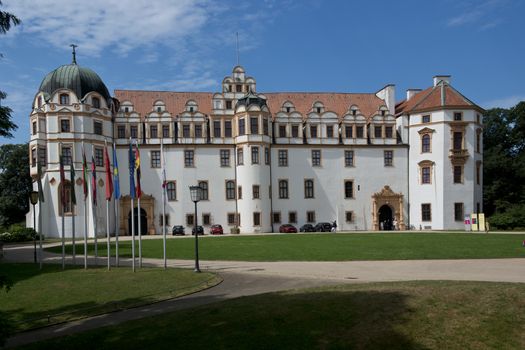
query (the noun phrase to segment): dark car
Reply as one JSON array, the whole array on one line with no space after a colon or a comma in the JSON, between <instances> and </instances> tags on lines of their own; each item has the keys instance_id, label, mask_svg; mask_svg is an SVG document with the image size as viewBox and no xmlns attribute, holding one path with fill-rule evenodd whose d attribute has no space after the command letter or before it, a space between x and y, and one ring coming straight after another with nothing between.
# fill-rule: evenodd
<instances>
[{"instance_id":1,"label":"dark car","mask_svg":"<svg viewBox=\"0 0 525 350\"><path fill-rule=\"evenodd\" d=\"M321 223L317 223L314 228L315 232L331 232L332 228L332 224L327 222L319 222Z\"/></svg>"},{"instance_id":2,"label":"dark car","mask_svg":"<svg viewBox=\"0 0 525 350\"><path fill-rule=\"evenodd\" d=\"M185 235L185 230L183 226L179 225L175 225L172 230L172 235Z\"/></svg>"},{"instance_id":3,"label":"dark car","mask_svg":"<svg viewBox=\"0 0 525 350\"><path fill-rule=\"evenodd\" d=\"M198 225L197 227L197 231L198 235L204 235L204 230L202 226ZM192 235L195 235L195 227L193 227L192 230Z\"/></svg>"},{"instance_id":4,"label":"dark car","mask_svg":"<svg viewBox=\"0 0 525 350\"><path fill-rule=\"evenodd\" d=\"M223 230L222 226L218 224L215 224L211 226L210 230L210 234L215 235L221 235L223 234Z\"/></svg>"},{"instance_id":5,"label":"dark car","mask_svg":"<svg viewBox=\"0 0 525 350\"><path fill-rule=\"evenodd\" d=\"M290 224L284 224L279 227L279 232L282 233L297 233L297 228Z\"/></svg>"},{"instance_id":6,"label":"dark car","mask_svg":"<svg viewBox=\"0 0 525 350\"><path fill-rule=\"evenodd\" d=\"M311 224L305 224L300 227L300 232L315 232L315 229L313 225Z\"/></svg>"}]
</instances>

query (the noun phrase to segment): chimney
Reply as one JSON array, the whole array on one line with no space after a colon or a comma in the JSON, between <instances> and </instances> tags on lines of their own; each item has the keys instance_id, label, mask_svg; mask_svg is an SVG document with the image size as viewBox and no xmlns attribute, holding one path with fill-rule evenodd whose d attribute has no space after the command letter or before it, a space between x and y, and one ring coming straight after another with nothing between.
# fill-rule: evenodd
<instances>
[{"instance_id":1,"label":"chimney","mask_svg":"<svg viewBox=\"0 0 525 350\"><path fill-rule=\"evenodd\" d=\"M395 113L395 85L393 84L388 84L382 89L376 93L376 96L383 100L384 100L386 105L389 110L390 114L394 115Z\"/></svg>"},{"instance_id":2,"label":"chimney","mask_svg":"<svg viewBox=\"0 0 525 350\"><path fill-rule=\"evenodd\" d=\"M407 101L411 99L413 96L422 91L422 89L407 89L406 92L406 99Z\"/></svg>"},{"instance_id":3,"label":"chimney","mask_svg":"<svg viewBox=\"0 0 525 350\"><path fill-rule=\"evenodd\" d=\"M451 76L449 75L437 75L433 77L433 86L435 87L440 81L444 81L445 83L450 84L451 78Z\"/></svg>"}]
</instances>

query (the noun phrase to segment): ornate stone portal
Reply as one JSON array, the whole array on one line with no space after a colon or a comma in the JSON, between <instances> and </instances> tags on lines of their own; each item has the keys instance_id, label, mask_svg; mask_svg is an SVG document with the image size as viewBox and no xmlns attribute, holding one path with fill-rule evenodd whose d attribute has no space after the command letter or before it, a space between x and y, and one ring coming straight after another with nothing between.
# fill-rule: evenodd
<instances>
[{"instance_id":1,"label":"ornate stone portal","mask_svg":"<svg viewBox=\"0 0 525 350\"><path fill-rule=\"evenodd\" d=\"M393 192L391 188L386 184L383 189L379 192L373 194L372 197L373 203L372 207L373 223L373 230L380 230L379 219L379 213L380 209L383 205L387 205L392 210L393 216L397 221L400 230L404 230L406 229L404 221L403 208L403 194Z\"/></svg>"},{"instance_id":2,"label":"ornate stone portal","mask_svg":"<svg viewBox=\"0 0 525 350\"><path fill-rule=\"evenodd\" d=\"M130 213L131 207L131 199L129 195L120 197L119 210L119 235L131 235L131 230L128 226L128 217ZM141 209L146 212L147 226L147 234L155 234L154 207L155 200L153 196L149 195L142 194L140 202L141 202ZM137 199L135 197L134 203L136 209L137 206ZM138 230L136 227L136 234L138 234Z\"/></svg>"}]
</instances>

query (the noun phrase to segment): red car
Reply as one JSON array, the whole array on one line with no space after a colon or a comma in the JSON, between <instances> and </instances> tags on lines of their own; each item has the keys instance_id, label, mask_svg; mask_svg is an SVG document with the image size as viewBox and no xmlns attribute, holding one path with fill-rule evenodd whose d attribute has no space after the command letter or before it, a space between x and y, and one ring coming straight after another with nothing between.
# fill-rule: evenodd
<instances>
[{"instance_id":1,"label":"red car","mask_svg":"<svg viewBox=\"0 0 525 350\"><path fill-rule=\"evenodd\" d=\"M212 225L210 229L210 234L215 235L222 235L223 233L223 229L221 225L217 224L213 225Z\"/></svg>"},{"instance_id":2,"label":"red car","mask_svg":"<svg viewBox=\"0 0 525 350\"><path fill-rule=\"evenodd\" d=\"M279 232L282 233L297 233L297 228L290 224L284 224L279 227Z\"/></svg>"}]
</instances>

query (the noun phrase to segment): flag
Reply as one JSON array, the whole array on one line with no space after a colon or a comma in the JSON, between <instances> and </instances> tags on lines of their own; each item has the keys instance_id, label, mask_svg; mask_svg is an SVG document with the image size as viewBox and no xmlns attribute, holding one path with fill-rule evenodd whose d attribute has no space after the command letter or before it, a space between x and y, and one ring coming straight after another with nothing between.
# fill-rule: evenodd
<instances>
[{"instance_id":1,"label":"flag","mask_svg":"<svg viewBox=\"0 0 525 350\"><path fill-rule=\"evenodd\" d=\"M76 201L75 186L75 178L76 176L74 168L74 164L72 161L70 168L70 178L71 184L70 193L70 197L72 205L76 205Z\"/></svg>"},{"instance_id":2,"label":"flag","mask_svg":"<svg viewBox=\"0 0 525 350\"><path fill-rule=\"evenodd\" d=\"M114 192L114 196L116 200L120 199L120 191L119 180L118 165L116 153L116 147L114 143L113 144L113 174Z\"/></svg>"},{"instance_id":3,"label":"flag","mask_svg":"<svg viewBox=\"0 0 525 350\"><path fill-rule=\"evenodd\" d=\"M137 198L141 198L141 180L140 161L140 153L138 145L138 143L135 143L135 164L137 180L136 185Z\"/></svg>"},{"instance_id":4,"label":"flag","mask_svg":"<svg viewBox=\"0 0 525 350\"><path fill-rule=\"evenodd\" d=\"M60 180L61 188L60 192L62 207L65 208L66 204L65 185L65 175L63 159L63 155L60 155L59 162Z\"/></svg>"},{"instance_id":5,"label":"flag","mask_svg":"<svg viewBox=\"0 0 525 350\"><path fill-rule=\"evenodd\" d=\"M92 166L91 164L92 172L92 197L93 205L97 206L97 199L96 180L96 167L94 153L94 149L93 147L92 158Z\"/></svg>"},{"instance_id":6,"label":"flag","mask_svg":"<svg viewBox=\"0 0 525 350\"><path fill-rule=\"evenodd\" d=\"M107 147L104 147L105 153L104 152L105 160L106 181L106 200L111 200L111 198L113 191L113 184L111 172L111 168L108 154L107 149Z\"/></svg>"},{"instance_id":7,"label":"flag","mask_svg":"<svg viewBox=\"0 0 525 350\"><path fill-rule=\"evenodd\" d=\"M133 200L136 196L135 183L134 178L135 162L134 153L132 149L132 144L130 139L129 152L129 164L130 184L130 196Z\"/></svg>"},{"instance_id":8,"label":"flag","mask_svg":"<svg viewBox=\"0 0 525 350\"><path fill-rule=\"evenodd\" d=\"M162 188L164 188L165 189L167 185L166 177L165 164L165 158L163 148L163 143L161 138L161 148L162 166Z\"/></svg>"},{"instance_id":9,"label":"flag","mask_svg":"<svg viewBox=\"0 0 525 350\"><path fill-rule=\"evenodd\" d=\"M44 202L44 196L43 189L41 181L42 176L42 172L40 163L37 164L38 179L37 183L39 196L39 200L42 202Z\"/></svg>"},{"instance_id":10,"label":"flag","mask_svg":"<svg viewBox=\"0 0 525 350\"><path fill-rule=\"evenodd\" d=\"M84 146L82 143L82 180L83 184L84 202L87 198L88 194L88 186L87 182L88 174L87 163L85 153Z\"/></svg>"}]
</instances>

